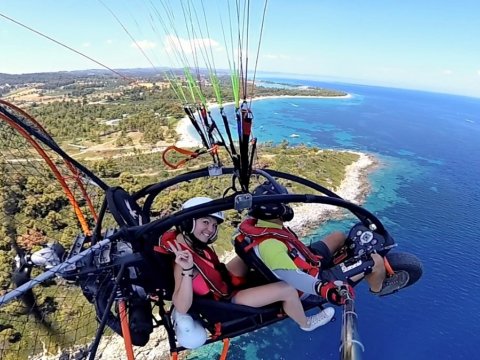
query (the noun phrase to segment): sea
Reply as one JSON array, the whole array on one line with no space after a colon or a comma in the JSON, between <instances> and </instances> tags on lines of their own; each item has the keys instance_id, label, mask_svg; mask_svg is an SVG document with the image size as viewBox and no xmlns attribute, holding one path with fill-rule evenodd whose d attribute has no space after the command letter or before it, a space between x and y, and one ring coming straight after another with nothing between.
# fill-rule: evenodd
<instances>
[{"instance_id":1,"label":"sea","mask_svg":"<svg viewBox=\"0 0 480 360\"><path fill-rule=\"evenodd\" d=\"M302 144L323 148L362 151L375 156L381 165L369 175L370 192L363 206L379 217L396 240L398 246L394 251L412 252L423 262L424 275L416 284L391 296L379 298L369 294L365 283L356 288L356 308L358 315L358 331L365 350L361 358L375 360L456 359L480 359L480 241L478 228L480 212L480 99L467 97L391 88L287 79L268 79L277 83L332 88L348 92L351 96L347 98L283 98L260 100L253 103L255 134L261 142L279 143L286 140L292 146ZM228 359L283 359L287 360L310 359L320 360L339 359L342 312L338 307L335 321L312 332L303 332L291 319L233 339ZM316 239L333 230L348 231L353 219L329 222L316 229L311 237ZM190 354L188 359L218 359L220 344L211 344Z\"/></svg>"}]
</instances>

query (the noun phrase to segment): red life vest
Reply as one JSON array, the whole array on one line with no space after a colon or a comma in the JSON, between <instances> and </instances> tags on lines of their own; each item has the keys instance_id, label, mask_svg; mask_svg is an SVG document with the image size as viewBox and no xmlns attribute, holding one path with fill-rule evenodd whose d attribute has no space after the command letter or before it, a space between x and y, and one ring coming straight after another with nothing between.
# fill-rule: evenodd
<instances>
[{"instance_id":1,"label":"red life vest","mask_svg":"<svg viewBox=\"0 0 480 360\"><path fill-rule=\"evenodd\" d=\"M250 241L249 245L245 246L244 251L249 251L262 242L269 239L274 239L280 241L286 245L289 255L292 259L297 267L315 277L319 273L320 261L322 257L313 253L306 245L302 243L294 233L289 229L283 226L281 229L277 228L259 227L256 226L257 220L253 218L247 218L239 225L239 235L237 235L235 240L241 242L246 241Z\"/></svg>"},{"instance_id":2,"label":"red life vest","mask_svg":"<svg viewBox=\"0 0 480 360\"><path fill-rule=\"evenodd\" d=\"M223 298L228 298L230 294L229 286L218 269L221 264L215 252L211 248L207 247L203 252L203 256L200 255L185 244L179 243L182 249L189 251L192 255L194 265L209 287L210 291L216 299ZM174 242L178 234L178 232L174 230L170 230L162 235L159 241L159 246L154 246L154 250L163 254L171 254L169 243Z\"/></svg>"}]
</instances>

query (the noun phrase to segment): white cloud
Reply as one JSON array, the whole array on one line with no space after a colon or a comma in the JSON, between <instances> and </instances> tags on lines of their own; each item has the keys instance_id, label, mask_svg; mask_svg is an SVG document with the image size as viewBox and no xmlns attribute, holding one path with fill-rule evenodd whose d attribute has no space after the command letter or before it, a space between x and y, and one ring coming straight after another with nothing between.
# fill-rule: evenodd
<instances>
[{"instance_id":1,"label":"white cloud","mask_svg":"<svg viewBox=\"0 0 480 360\"><path fill-rule=\"evenodd\" d=\"M87 48L91 46L91 43L89 42L85 42L82 44L82 48L83 47Z\"/></svg>"},{"instance_id":2,"label":"white cloud","mask_svg":"<svg viewBox=\"0 0 480 360\"><path fill-rule=\"evenodd\" d=\"M452 75L453 73L453 71L449 69L445 69L441 72L445 75Z\"/></svg>"},{"instance_id":3,"label":"white cloud","mask_svg":"<svg viewBox=\"0 0 480 360\"><path fill-rule=\"evenodd\" d=\"M477 75L479 75L480 77L480 70L477 70Z\"/></svg>"},{"instance_id":4,"label":"white cloud","mask_svg":"<svg viewBox=\"0 0 480 360\"><path fill-rule=\"evenodd\" d=\"M109 45L113 44L113 40L109 39L108 39L104 42Z\"/></svg>"},{"instance_id":5,"label":"white cloud","mask_svg":"<svg viewBox=\"0 0 480 360\"><path fill-rule=\"evenodd\" d=\"M291 57L287 55L281 54L266 54L262 56L262 57L266 59L277 60L287 60L291 59Z\"/></svg>"},{"instance_id":6,"label":"white cloud","mask_svg":"<svg viewBox=\"0 0 480 360\"><path fill-rule=\"evenodd\" d=\"M185 39L176 37L176 36L169 35L165 37L164 43L165 49L168 53L179 52L183 54L193 54L194 52L198 52L204 49L211 49L214 51L218 51L223 49L218 42L212 39L207 38Z\"/></svg>"},{"instance_id":7,"label":"white cloud","mask_svg":"<svg viewBox=\"0 0 480 360\"><path fill-rule=\"evenodd\" d=\"M131 47L134 48L140 47L141 49L146 50L155 48L157 45L157 44L151 41L147 40L140 40L135 43L131 43Z\"/></svg>"}]
</instances>

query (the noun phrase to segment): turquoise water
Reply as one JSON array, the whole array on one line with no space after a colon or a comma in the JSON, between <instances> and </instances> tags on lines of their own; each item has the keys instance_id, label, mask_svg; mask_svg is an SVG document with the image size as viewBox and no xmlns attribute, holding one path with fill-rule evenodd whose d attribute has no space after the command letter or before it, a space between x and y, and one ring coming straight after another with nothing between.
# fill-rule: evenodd
<instances>
[{"instance_id":1,"label":"turquoise water","mask_svg":"<svg viewBox=\"0 0 480 360\"><path fill-rule=\"evenodd\" d=\"M256 136L262 141L280 142L286 140L293 145L302 143L326 148L358 150L371 153L379 159L381 167L369 176L371 191L364 205L382 220L399 245L398 250L415 253L424 262L424 276L417 284L391 297L377 298L369 295L365 284L357 287L357 308L359 316L359 333L367 349L363 359L477 359L477 344L480 331L480 317L477 312L480 276L480 252L477 247L477 215L480 211L480 184L478 180L480 163L480 99L387 88L308 82L300 84L335 87L353 94L350 99L312 99L290 98L257 101L253 105ZM242 336L232 342L230 359L337 359L340 337L341 313L339 308L336 321L311 333L302 332L291 320ZM340 229L347 231L353 220L347 219L328 223L316 230L311 238L318 238L327 232ZM189 358L196 359L210 359L219 349L212 344L196 352ZM292 138L292 133L300 136Z\"/></svg>"}]
</instances>

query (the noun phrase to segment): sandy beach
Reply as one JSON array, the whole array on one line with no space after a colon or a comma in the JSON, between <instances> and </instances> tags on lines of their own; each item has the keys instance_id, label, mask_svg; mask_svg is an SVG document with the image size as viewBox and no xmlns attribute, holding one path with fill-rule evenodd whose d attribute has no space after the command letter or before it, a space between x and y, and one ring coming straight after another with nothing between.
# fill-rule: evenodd
<instances>
[{"instance_id":1,"label":"sandy beach","mask_svg":"<svg viewBox=\"0 0 480 360\"><path fill-rule=\"evenodd\" d=\"M179 136L179 140L174 144L178 147L183 148L194 148L203 146L200 140L198 135L196 136L192 136L191 132L195 132L194 128L189 119L188 116L183 117L178 123L176 127L176 131Z\"/></svg>"}]
</instances>

